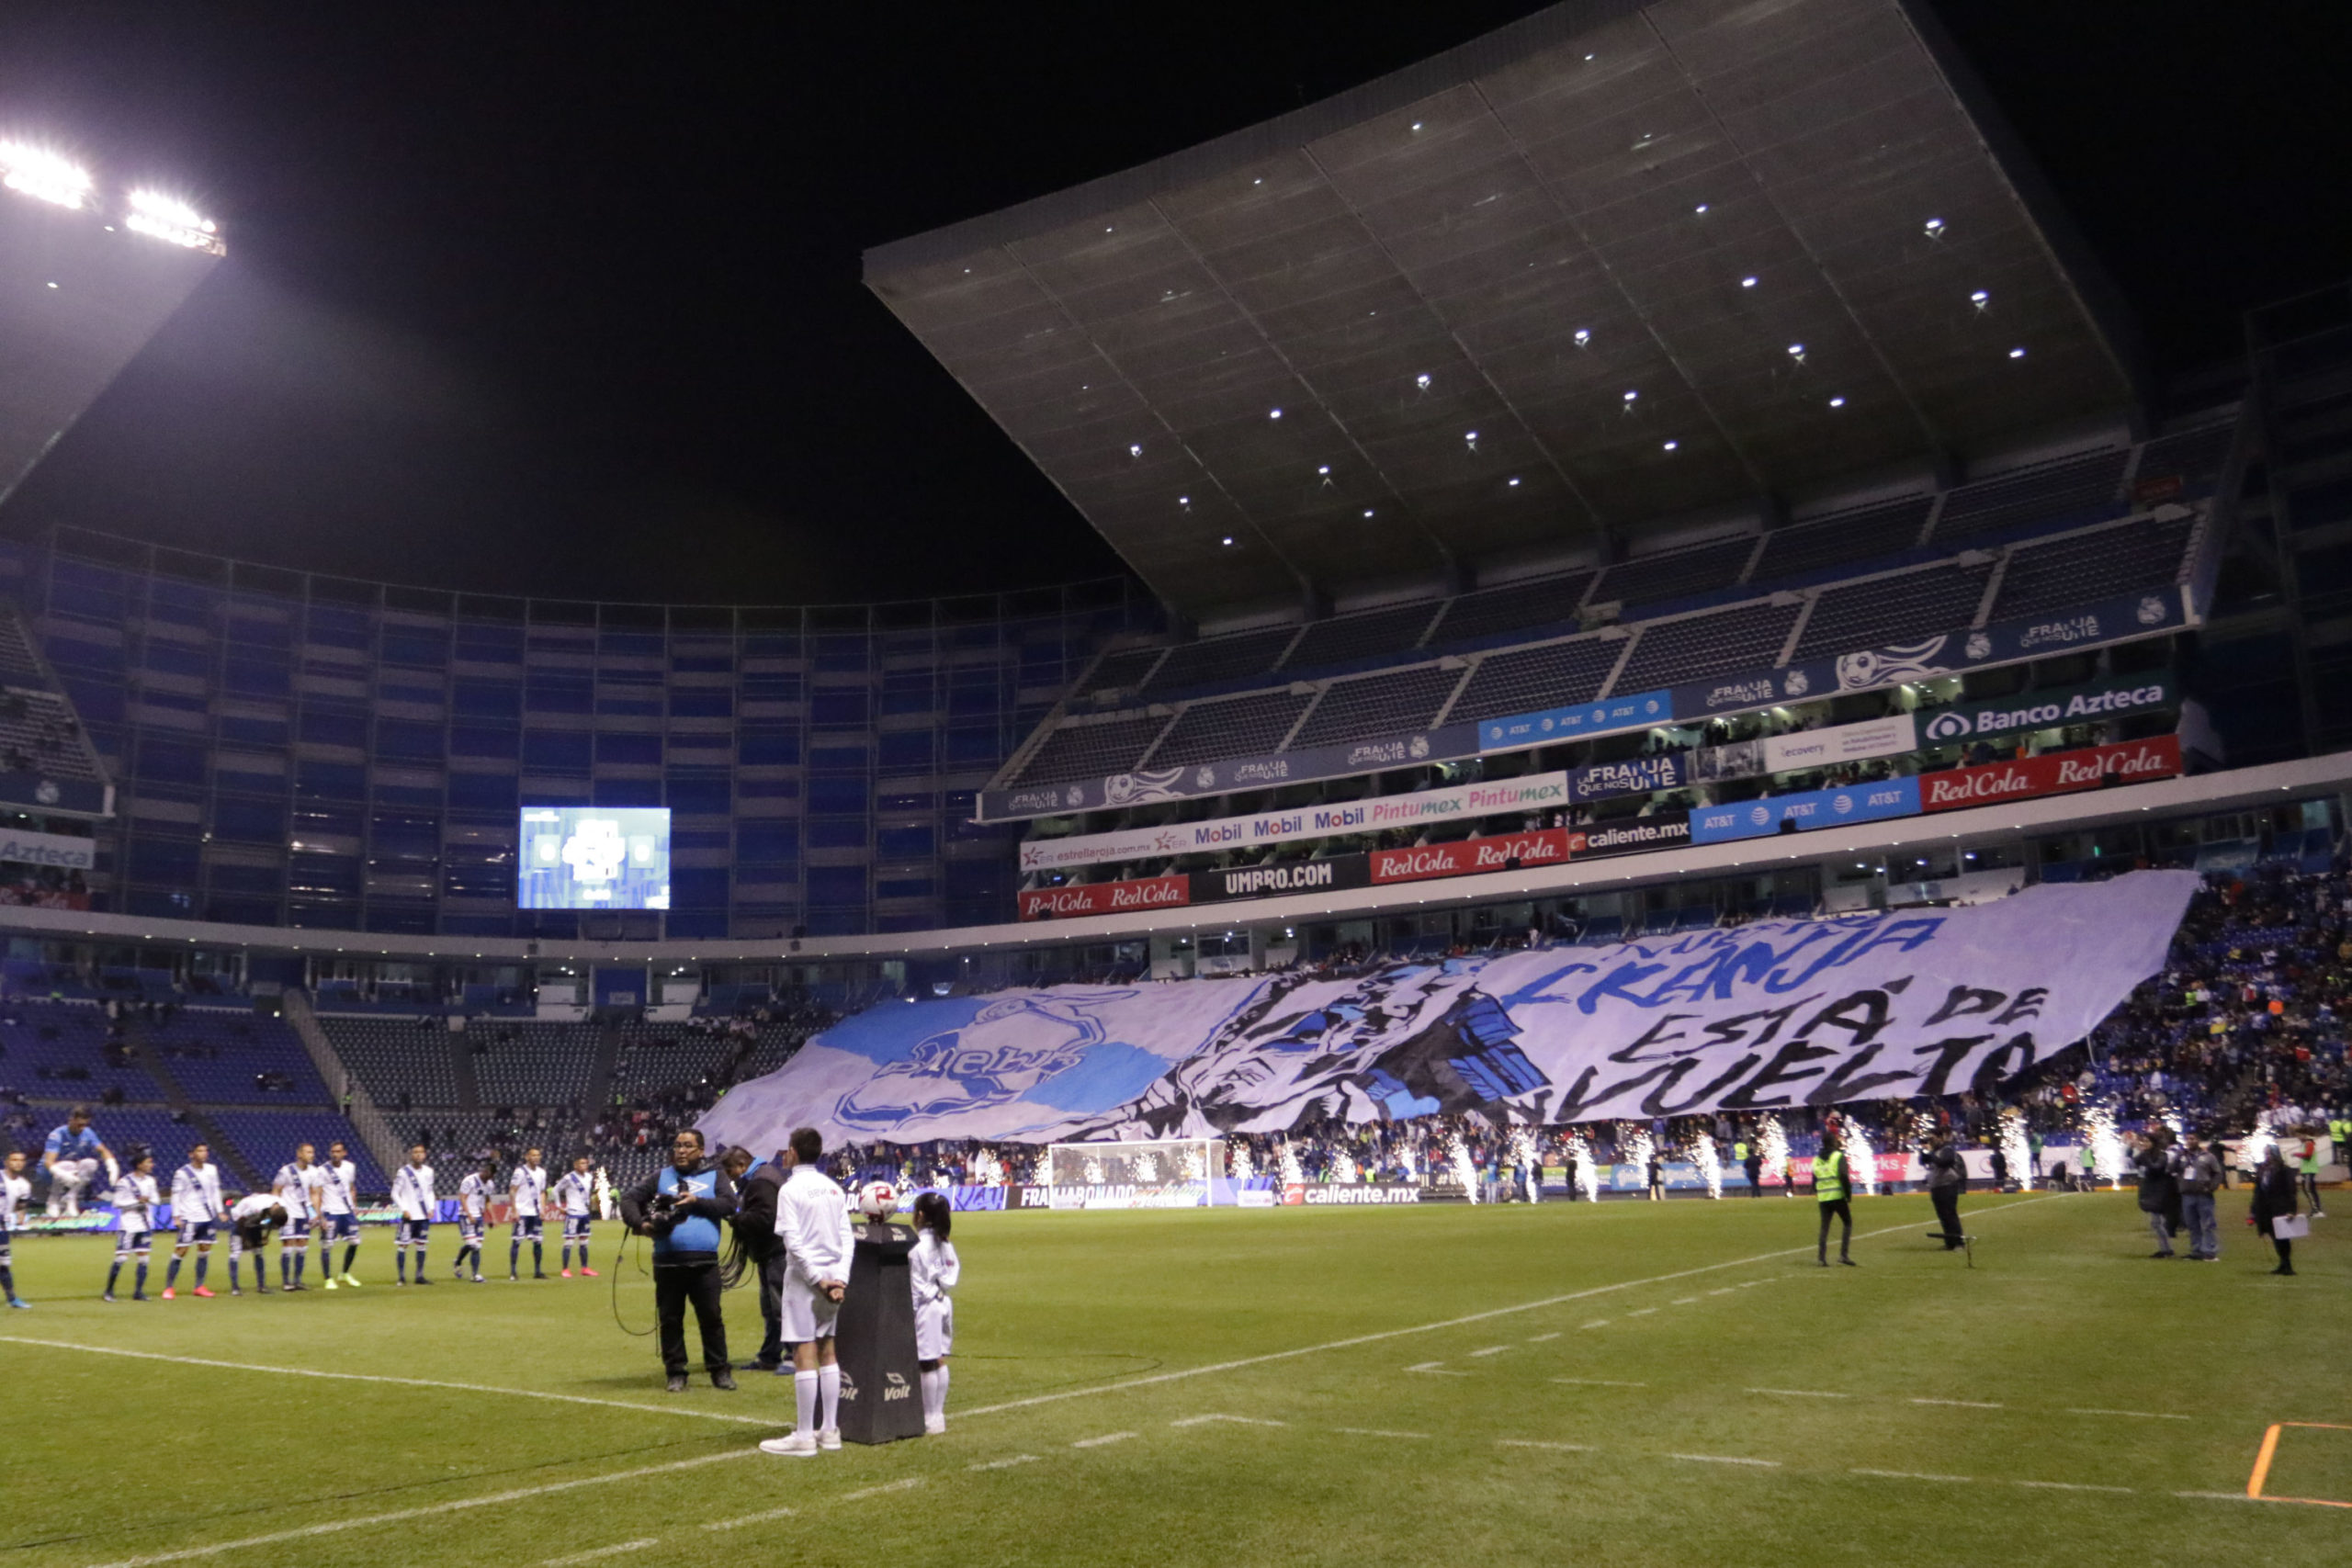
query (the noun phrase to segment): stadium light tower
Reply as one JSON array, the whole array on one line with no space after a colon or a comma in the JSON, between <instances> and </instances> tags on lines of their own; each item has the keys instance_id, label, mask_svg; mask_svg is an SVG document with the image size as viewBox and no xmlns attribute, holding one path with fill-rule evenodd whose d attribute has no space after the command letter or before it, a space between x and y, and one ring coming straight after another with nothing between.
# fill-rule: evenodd
<instances>
[{"instance_id":1,"label":"stadium light tower","mask_svg":"<svg viewBox=\"0 0 2352 1568\"><path fill-rule=\"evenodd\" d=\"M216 223L184 202L152 189L136 189L130 193L125 226L133 231L188 248L223 254L223 247L218 236Z\"/></svg>"},{"instance_id":2,"label":"stadium light tower","mask_svg":"<svg viewBox=\"0 0 2352 1568\"><path fill-rule=\"evenodd\" d=\"M0 141L0 184L20 193L66 209L82 209L89 204L95 184L89 172L68 158L25 141Z\"/></svg>"}]
</instances>

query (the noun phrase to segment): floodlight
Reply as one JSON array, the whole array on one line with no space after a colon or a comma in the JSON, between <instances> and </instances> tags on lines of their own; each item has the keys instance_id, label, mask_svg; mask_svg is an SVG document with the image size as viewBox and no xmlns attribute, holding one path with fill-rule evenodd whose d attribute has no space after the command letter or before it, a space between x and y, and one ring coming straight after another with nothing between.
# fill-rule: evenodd
<instances>
[{"instance_id":1,"label":"floodlight","mask_svg":"<svg viewBox=\"0 0 2352 1568\"><path fill-rule=\"evenodd\" d=\"M149 188L131 191L124 223L130 231L188 248L220 252L216 224L179 199Z\"/></svg>"},{"instance_id":2,"label":"floodlight","mask_svg":"<svg viewBox=\"0 0 2352 1568\"><path fill-rule=\"evenodd\" d=\"M1679 447L1679 441L1669 439L1663 443L1663 450L1669 452L1676 451Z\"/></svg>"},{"instance_id":3,"label":"floodlight","mask_svg":"<svg viewBox=\"0 0 2352 1568\"><path fill-rule=\"evenodd\" d=\"M1190 502L1190 499L1189 495L1180 495L1178 499L1180 506L1189 507Z\"/></svg>"},{"instance_id":4,"label":"floodlight","mask_svg":"<svg viewBox=\"0 0 2352 1568\"><path fill-rule=\"evenodd\" d=\"M2026 356L2027 351L2023 346L2013 346L2008 352L2008 357L2014 360L2021 359Z\"/></svg>"},{"instance_id":5,"label":"floodlight","mask_svg":"<svg viewBox=\"0 0 2352 1568\"><path fill-rule=\"evenodd\" d=\"M1221 538L1221 544L1226 547L1231 547L1235 545L1235 540L1233 536L1227 536Z\"/></svg>"},{"instance_id":6,"label":"floodlight","mask_svg":"<svg viewBox=\"0 0 2352 1568\"><path fill-rule=\"evenodd\" d=\"M1425 390L1431 386L1431 376L1424 371L1416 377L1416 384L1419 389Z\"/></svg>"},{"instance_id":7,"label":"floodlight","mask_svg":"<svg viewBox=\"0 0 2352 1568\"><path fill-rule=\"evenodd\" d=\"M1970 298L1971 301L1981 309L1989 302L1990 296L1988 290L1979 289L1971 293Z\"/></svg>"},{"instance_id":8,"label":"floodlight","mask_svg":"<svg viewBox=\"0 0 2352 1568\"><path fill-rule=\"evenodd\" d=\"M1792 357L1802 360L1805 353L1805 346L1801 343L1795 343L1788 345L1787 353Z\"/></svg>"},{"instance_id":9,"label":"floodlight","mask_svg":"<svg viewBox=\"0 0 2352 1568\"><path fill-rule=\"evenodd\" d=\"M1363 510L1363 516L1367 519L1372 519L1374 515L1374 509L1371 508L1367 508Z\"/></svg>"},{"instance_id":10,"label":"floodlight","mask_svg":"<svg viewBox=\"0 0 2352 1568\"><path fill-rule=\"evenodd\" d=\"M1329 464L1318 466L1317 470L1318 475L1327 477L1332 472Z\"/></svg>"},{"instance_id":11,"label":"floodlight","mask_svg":"<svg viewBox=\"0 0 2352 1568\"><path fill-rule=\"evenodd\" d=\"M1623 395L1623 400L1629 404L1637 400L1639 394L1636 389L1628 389Z\"/></svg>"},{"instance_id":12,"label":"floodlight","mask_svg":"<svg viewBox=\"0 0 2352 1568\"><path fill-rule=\"evenodd\" d=\"M1828 406L1832 409L1840 409L1845 406L1847 400L1843 395L1834 396L1828 400Z\"/></svg>"},{"instance_id":13,"label":"floodlight","mask_svg":"<svg viewBox=\"0 0 2352 1568\"><path fill-rule=\"evenodd\" d=\"M1521 485L1521 479L1518 477L1510 477L1507 482L1508 486L1511 488L1516 488Z\"/></svg>"},{"instance_id":14,"label":"floodlight","mask_svg":"<svg viewBox=\"0 0 2352 1568\"><path fill-rule=\"evenodd\" d=\"M1131 457L1140 457L1143 449L1141 444L1131 444L1128 448Z\"/></svg>"},{"instance_id":15,"label":"floodlight","mask_svg":"<svg viewBox=\"0 0 2352 1568\"><path fill-rule=\"evenodd\" d=\"M1588 346L1592 335L1589 329L1580 328L1574 333L1574 340L1578 348Z\"/></svg>"},{"instance_id":16,"label":"floodlight","mask_svg":"<svg viewBox=\"0 0 2352 1568\"><path fill-rule=\"evenodd\" d=\"M1278 421L1283 417L1283 410L1279 407L1274 407L1270 410L1269 419Z\"/></svg>"},{"instance_id":17,"label":"floodlight","mask_svg":"<svg viewBox=\"0 0 2352 1568\"><path fill-rule=\"evenodd\" d=\"M1477 441L1479 434L1476 429L1465 433L1465 441L1473 445Z\"/></svg>"},{"instance_id":18,"label":"floodlight","mask_svg":"<svg viewBox=\"0 0 2352 1568\"><path fill-rule=\"evenodd\" d=\"M1740 281L1740 287L1744 289L1752 289L1758 286L1758 280L1756 276L1745 276Z\"/></svg>"},{"instance_id":19,"label":"floodlight","mask_svg":"<svg viewBox=\"0 0 2352 1568\"><path fill-rule=\"evenodd\" d=\"M1708 204L1702 202L1696 205L1693 211L1698 215L1705 215L1709 209Z\"/></svg>"},{"instance_id":20,"label":"floodlight","mask_svg":"<svg viewBox=\"0 0 2352 1568\"><path fill-rule=\"evenodd\" d=\"M1423 128L1422 122L1416 121L1412 123L1410 129L1415 132L1420 131Z\"/></svg>"},{"instance_id":21,"label":"floodlight","mask_svg":"<svg viewBox=\"0 0 2352 1568\"><path fill-rule=\"evenodd\" d=\"M1926 234L1931 238L1940 238L1946 227L1944 221L1939 217L1931 217L1925 220L1923 228Z\"/></svg>"},{"instance_id":22,"label":"floodlight","mask_svg":"<svg viewBox=\"0 0 2352 1568\"><path fill-rule=\"evenodd\" d=\"M62 207L78 210L85 206L94 184L87 171L65 157L26 142L9 141L0 145L0 183L19 193Z\"/></svg>"}]
</instances>

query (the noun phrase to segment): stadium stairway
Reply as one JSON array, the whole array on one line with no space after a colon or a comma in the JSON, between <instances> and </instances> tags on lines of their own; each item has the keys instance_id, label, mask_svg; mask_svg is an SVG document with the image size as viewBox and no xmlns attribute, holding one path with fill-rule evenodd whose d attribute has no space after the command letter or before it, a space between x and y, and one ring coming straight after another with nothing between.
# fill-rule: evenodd
<instances>
[{"instance_id":1,"label":"stadium stairway","mask_svg":"<svg viewBox=\"0 0 2352 1568\"><path fill-rule=\"evenodd\" d=\"M245 1156L209 1117L194 1104L146 1033L142 1023L126 1011L122 1021L124 1042L130 1055L164 1091L167 1103L192 1127L200 1132L216 1158L242 1181L248 1191L264 1190L259 1175Z\"/></svg>"},{"instance_id":2,"label":"stadium stairway","mask_svg":"<svg viewBox=\"0 0 2352 1568\"><path fill-rule=\"evenodd\" d=\"M448 1031L447 1040L456 1083L458 1110L470 1114L479 1114L484 1110L472 1047L472 1037L467 1031Z\"/></svg>"},{"instance_id":3,"label":"stadium stairway","mask_svg":"<svg viewBox=\"0 0 2352 1568\"><path fill-rule=\"evenodd\" d=\"M402 1161L398 1141L367 1089L345 1065L322 1027L306 993L289 988L282 996L283 1019L300 1038L332 1094L347 1106L347 1119L379 1165L386 1172L394 1171Z\"/></svg>"},{"instance_id":4,"label":"stadium stairway","mask_svg":"<svg viewBox=\"0 0 2352 1568\"><path fill-rule=\"evenodd\" d=\"M581 1129L593 1126L611 1101L613 1082L623 1045L623 1026L616 1018L607 1017L599 1021L595 1049L587 1076L586 1086L578 1111Z\"/></svg>"}]
</instances>

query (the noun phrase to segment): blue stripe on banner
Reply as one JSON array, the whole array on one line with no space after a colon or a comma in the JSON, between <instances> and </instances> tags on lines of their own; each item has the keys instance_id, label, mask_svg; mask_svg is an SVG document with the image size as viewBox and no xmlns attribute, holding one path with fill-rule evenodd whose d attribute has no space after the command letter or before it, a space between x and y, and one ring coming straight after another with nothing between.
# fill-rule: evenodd
<instances>
[{"instance_id":1,"label":"blue stripe on banner","mask_svg":"<svg viewBox=\"0 0 2352 1568\"><path fill-rule=\"evenodd\" d=\"M1690 837L1693 843L1723 842L1778 833L1789 823L1789 830L1802 831L1917 815L1921 809L1917 779L1905 776L1863 784L1769 797L1694 810L1690 815Z\"/></svg>"},{"instance_id":2,"label":"blue stripe on banner","mask_svg":"<svg viewBox=\"0 0 2352 1568\"><path fill-rule=\"evenodd\" d=\"M1672 693L1663 690L1633 694L1579 705L1481 721L1478 727L1479 750L1485 751L1544 743L1566 738L1587 737L1645 728L1667 722L1672 716Z\"/></svg>"}]
</instances>

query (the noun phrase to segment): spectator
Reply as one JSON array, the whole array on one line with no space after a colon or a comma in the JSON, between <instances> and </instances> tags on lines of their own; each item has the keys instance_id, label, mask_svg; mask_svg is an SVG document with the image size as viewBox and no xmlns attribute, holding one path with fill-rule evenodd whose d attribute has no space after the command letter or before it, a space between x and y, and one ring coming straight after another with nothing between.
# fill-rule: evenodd
<instances>
[{"instance_id":1,"label":"spectator","mask_svg":"<svg viewBox=\"0 0 2352 1568\"><path fill-rule=\"evenodd\" d=\"M2280 1148L2274 1143L2268 1147L2255 1178L2251 1213L2258 1232L2271 1240L2279 1261L2272 1274L2293 1277L2291 1237L2278 1235L2278 1222L2295 1218L2299 1213L2296 1174L2287 1166Z\"/></svg>"},{"instance_id":2,"label":"spectator","mask_svg":"<svg viewBox=\"0 0 2352 1568\"><path fill-rule=\"evenodd\" d=\"M2183 1150L2177 1179L2184 1219L2189 1232L2191 1258L2206 1262L2218 1261L2220 1247L2213 1195L2222 1180L2222 1163L2215 1154L2205 1147L2196 1132L2185 1134Z\"/></svg>"},{"instance_id":3,"label":"spectator","mask_svg":"<svg viewBox=\"0 0 2352 1568\"><path fill-rule=\"evenodd\" d=\"M2135 1161L2138 1173L2138 1207L2146 1215L2159 1249L2149 1256L2167 1259L2176 1256L2170 1241L2171 1222L2168 1212L2176 1200L2174 1181L2162 1134L2155 1131L2143 1138Z\"/></svg>"}]
</instances>

